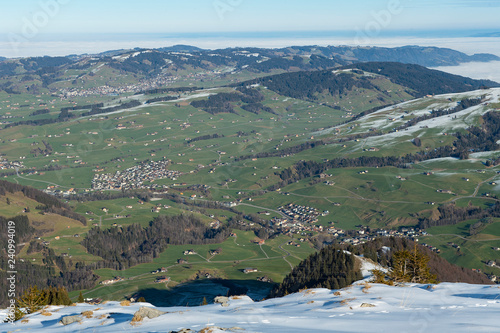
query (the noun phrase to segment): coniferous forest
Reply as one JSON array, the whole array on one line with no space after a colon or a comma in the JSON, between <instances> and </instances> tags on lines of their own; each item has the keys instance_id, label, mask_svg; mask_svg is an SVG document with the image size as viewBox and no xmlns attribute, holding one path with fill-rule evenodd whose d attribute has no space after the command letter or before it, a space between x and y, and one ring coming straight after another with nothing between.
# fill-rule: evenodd
<instances>
[{"instance_id":1,"label":"coniferous forest","mask_svg":"<svg viewBox=\"0 0 500 333\"><path fill-rule=\"evenodd\" d=\"M291 273L286 276L282 283L276 286L270 293L270 297L280 297L297 292L302 289L309 288L319 288L338 289L343 288L362 278L361 272L353 255L344 251L338 246L329 246L310 256L293 269Z\"/></svg>"},{"instance_id":2,"label":"coniferous forest","mask_svg":"<svg viewBox=\"0 0 500 333\"><path fill-rule=\"evenodd\" d=\"M124 269L140 263L150 262L160 254L168 245L201 244L213 244L220 243L230 236L231 230L226 226L216 229L209 228L201 221L193 216L185 215L177 216L160 216L156 218L145 228L136 223L125 228L116 227L105 230L98 228L91 229L82 243L90 254L102 257L105 261L101 266L116 269Z\"/></svg>"},{"instance_id":3,"label":"coniferous forest","mask_svg":"<svg viewBox=\"0 0 500 333\"><path fill-rule=\"evenodd\" d=\"M362 278L360 269L361 263L354 255L366 258L385 267L393 267L397 262L399 253L413 251L416 247L421 255L426 258L430 273L434 275L437 281L444 282L458 282L476 284L492 284L486 276L450 263L432 251L408 239L389 237L382 237L358 246L333 244L326 247L304 260L287 275L281 284L275 286L268 297L280 297L297 292L302 289L313 288L326 288L334 290L343 288Z\"/></svg>"}]
</instances>

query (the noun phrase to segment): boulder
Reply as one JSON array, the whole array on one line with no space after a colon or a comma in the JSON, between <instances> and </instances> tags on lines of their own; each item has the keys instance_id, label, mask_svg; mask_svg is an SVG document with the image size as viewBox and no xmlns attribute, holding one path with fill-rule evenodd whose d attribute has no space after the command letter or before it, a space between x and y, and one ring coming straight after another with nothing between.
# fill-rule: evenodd
<instances>
[{"instance_id":1,"label":"boulder","mask_svg":"<svg viewBox=\"0 0 500 333\"><path fill-rule=\"evenodd\" d=\"M75 322L80 322L83 320L82 316L78 315L74 315L72 316L68 316L64 317L60 320L60 324L61 323L66 326L67 325L71 324Z\"/></svg>"},{"instance_id":2,"label":"boulder","mask_svg":"<svg viewBox=\"0 0 500 333\"><path fill-rule=\"evenodd\" d=\"M363 308L369 308L376 307L375 305L367 303L362 303L360 307Z\"/></svg>"},{"instance_id":3,"label":"boulder","mask_svg":"<svg viewBox=\"0 0 500 333\"><path fill-rule=\"evenodd\" d=\"M135 312L134 317L139 317L143 319L146 318L153 319L158 317L166 313L167 312L163 312L154 308L145 307L141 307L138 311Z\"/></svg>"},{"instance_id":4,"label":"boulder","mask_svg":"<svg viewBox=\"0 0 500 333\"><path fill-rule=\"evenodd\" d=\"M221 296L217 296L216 298L215 296L214 302L218 304L221 304L221 306L225 307L229 306L228 301L229 303L229 298L227 297Z\"/></svg>"}]
</instances>

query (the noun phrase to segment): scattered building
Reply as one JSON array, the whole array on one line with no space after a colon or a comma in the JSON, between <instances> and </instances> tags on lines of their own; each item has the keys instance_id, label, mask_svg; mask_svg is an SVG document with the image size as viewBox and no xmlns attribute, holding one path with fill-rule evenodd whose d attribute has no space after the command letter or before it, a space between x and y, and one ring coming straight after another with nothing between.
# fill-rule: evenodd
<instances>
[{"instance_id":1,"label":"scattered building","mask_svg":"<svg viewBox=\"0 0 500 333\"><path fill-rule=\"evenodd\" d=\"M100 282L100 284L104 285L108 285L116 283L124 280L124 278L120 277L115 277L114 279L106 280Z\"/></svg>"}]
</instances>

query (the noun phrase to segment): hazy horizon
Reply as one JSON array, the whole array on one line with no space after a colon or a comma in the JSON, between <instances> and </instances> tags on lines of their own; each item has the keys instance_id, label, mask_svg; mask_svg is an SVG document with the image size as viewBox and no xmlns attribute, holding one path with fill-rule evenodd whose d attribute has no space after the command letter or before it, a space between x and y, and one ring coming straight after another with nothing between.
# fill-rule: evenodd
<instances>
[{"instance_id":1,"label":"hazy horizon","mask_svg":"<svg viewBox=\"0 0 500 333\"><path fill-rule=\"evenodd\" d=\"M39 56L65 56L75 54L95 54L112 50L140 48L159 48L182 44L207 49L217 49L231 47L252 47L273 48L295 46L315 45L324 46L335 45L395 47L410 45L431 46L450 48L470 55L478 53L489 53L500 56L500 37L463 37L463 33L450 31L447 38L444 32L421 32L402 36L391 33L385 33L375 37L357 36L355 32L321 31L292 31L286 32L254 33L250 32L240 33L220 33L151 34L39 34L36 39L30 40L20 39L14 43L0 37L0 56L11 58Z\"/></svg>"},{"instance_id":2,"label":"hazy horizon","mask_svg":"<svg viewBox=\"0 0 500 333\"><path fill-rule=\"evenodd\" d=\"M189 2L148 0L140 2L135 1L59 0L27 0L20 2L12 2L5 6L0 14L0 56L15 57L93 53L116 49L142 47L161 47L179 44L188 44L204 48L216 48L240 46L279 47L295 45L359 45L398 46L412 44L430 45L425 39L440 39L438 46L447 45L444 39L469 38L480 36L500 37L500 2L488 0L419 0L360 0L354 3L347 3L343 1L317 0L306 2L295 0L276 0L272 1L256 0L194 0ZM470 46L466 53L492 52L481 46L476 50ZM404 39L405 43L390 41L384 39Z\"/></svg>"}]
</instances>

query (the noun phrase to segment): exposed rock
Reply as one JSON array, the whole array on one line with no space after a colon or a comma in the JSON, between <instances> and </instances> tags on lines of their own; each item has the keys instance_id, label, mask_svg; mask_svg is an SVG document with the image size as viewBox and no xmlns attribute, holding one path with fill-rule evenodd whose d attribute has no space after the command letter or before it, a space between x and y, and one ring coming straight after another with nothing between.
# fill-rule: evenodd
<instances>
[{"instance_id":1,"label":"exposed rock","mask_svg":"<svg viewBox=\"0 0 500 333\"><path fill-rule=\"evenodd\" d=\"M228 301L229 303L229 298L224 296L217 296L216 298L215 296L214 302L218 304L221 304L221 306L225 307L229 306Z\"/></svg>"},{"instance_id":2,"label":"exposed rock","mask_svg":"<svg viewBox=\"0 0 500 333\"><path fill-rule=\"evenodd\" d=\"M193 333L195 332L190 329L181 329L180 331L174 332L170 332L173 333Z\"/></svg>"},{"instance_id":3,"label":"exposed rock","mask_svg":"<svg viewBox=\"0 0 500 333\"><path fill-rule=\"evenodd\" d=\"M367 303L362 303L360 307L363 308L367 308L376 307L375 305Z\"/></svg>"},{"instance_id":4,"label":"exposed rock","mask_svg":"<svg viewBox=\"0 0 500 333\"><path fill-rule=\"evenodd\" d=\"M81 322L83 318L81 316L77 315L72 315L74 316L68 316L64 317L60 320L60 324L61 323L66 326L67 325L71 324L75 322Z\"/></svg>"},{"instance_id":5,"label":"exposed rock","mask_svg":"<svg viewBox=\"0 0 500 333\"><path fill-rule=\"evenodd\" d=\"M142 319L146 318L153 319L158 317L166 313L156 309L147 307L142 307L137 311L135 312L134 317L137 317Z\"/></svg>"}]
</instances>

